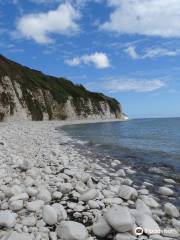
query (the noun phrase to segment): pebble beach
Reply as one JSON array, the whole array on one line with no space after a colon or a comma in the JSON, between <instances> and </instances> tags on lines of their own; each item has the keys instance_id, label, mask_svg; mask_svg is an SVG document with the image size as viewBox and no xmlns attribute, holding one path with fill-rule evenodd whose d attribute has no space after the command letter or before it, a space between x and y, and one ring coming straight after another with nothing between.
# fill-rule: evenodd
<instances>
[{"instance_id":1,"label":"pebble beach","mask_svg":"<svg viewBox=\"0 0 180 240\"><path fill-rule=\"evenodd\" d=\"M152 182L144 181L139 185L136 184L133 176L138 174L137 171L130 166L124 166L119 159L111 159L110 165L102 164L100 159L91 158L91 154L82 154L76 146L76 141L66 134L60 127L66 124L72 124L72 122L50 121L52 122L13 122L0 124L0 239L5 240L90 240L103 239L126 240L144 239L157 240L165 240L180 239L180 217L179 206L173 203L180 198L176 190L179 186L179 182L172 178L168 177L164 177L162 182L158 188L156 194L152 191ZM74 123L82 123L77 121Z\"/></svg>"}]
</instances>

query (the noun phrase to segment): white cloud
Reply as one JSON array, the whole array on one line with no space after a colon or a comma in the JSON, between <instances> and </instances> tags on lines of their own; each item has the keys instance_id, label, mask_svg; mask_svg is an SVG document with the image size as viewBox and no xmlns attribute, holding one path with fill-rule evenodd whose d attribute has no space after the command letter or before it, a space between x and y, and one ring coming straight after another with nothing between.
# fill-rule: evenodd
<instances>
[{"instance_id":1,"label":"white cloud","mask_svg":"<svg viewBox=\"0 0 180 240\"><path fill-rule=\"evenodd\" d=\"M138 53L136 52L136 48L133 46L129 46L129 47L125 49L125 52L133 59L138 59L139 57Z\"/></svg>"},{"instance_id":2,"label":"white cloud","mask_svg":"<svg viewBox=\"0 0 180 240\"><path fill-rule=\"evenodd\" d=\"M132 59L138 59L155 58L163 57L165 56L170 57L174 57L178 55L180 55L180 49L171 50L166 48L159 47L155 48L149 48L145 49L143 53L141 54L138 53L135 46L130 46L124 50Z\"/></svg>"},{"instance_id":3,"label":"white cloud","mask_svg":"<svg viewBox=\"0 0 180 240\"><path fill-rule=\"evenodd\" d=\"M104 90L115 93L116 92L152 92L162 88L166 86L165 82L159 79L145 80L129 79L113 78L111 78L109 79L98 83L96 82L90 84L89 87L93 89L99 89Z\"/></svg>"},{"instance_id":4,"label":"white cloud","mask_svg":"<svg viewBox=\"0 0 180 240\"><path fill-rule=\"evenodd\" d=\"M77 20L79 20L80 16L79 12L73 8L75 7L68 3L64 3L59 5L59 6L56 10L52 10L48 12L44 13L31 14L25 15L21 18L19 20L17 24L17 28L20 34L25 37L31 39L35 40L38 43L52 43L53 41L52 34L57 34L68 35L76 32L79 31L79 27L77 23Z\"/></svg>"},{"instance_id":5,"label":"white cloud","mask_svg":"<svg viewBox=\"0 0 180 240\"><path fill-rule=\"evenodd\" d=\"M110 62L107 55L104 53L98 52L96 52L90 55L84 55L80 57L74 57L73 59L69 59L64 62L71 66L76 66L82 64L94 64L96 68L101 69L110 67Z\"/></svg>"},{"instance_id":6,"label":"white cloud","mask_svg":"<svg viewBox=\"0 0 180 240\"><path fill-rule=\"evenodd\" d=\"M107 89L112 92L126 91L143 92L151 92L161 88L165 86L164 82L161 80L135 80L132 79L124 81L120 80L114 80L109 83L105 86L106 88Z\"/></svg>"},{"instance_id":7,"label":"white cloud","mask_svg":"<svg viewBox=\"0 0 180 240\"><path fill-rule=\"evenodd\" d=\"M119 33L134 34L138 34L151 36L172 37L180 37L180 0L108 0L109 5L114 8L113 12L111 13L109 21L105 22L101 27L105 30Z\"/></svg>"},{"instance_id":8,"label":"white cloud","mask_svg":"<svg viewBox=\"0 0 180 240\"><path fill-rule=\"evenodd\" d=\"M180 49L172 50L171 50L164 48L154 48L150 49L147 49L143 57L144 58L154 58L158 57L167 56L173 57L179 55L180 53Z\"/></svg>"}]
</instances>

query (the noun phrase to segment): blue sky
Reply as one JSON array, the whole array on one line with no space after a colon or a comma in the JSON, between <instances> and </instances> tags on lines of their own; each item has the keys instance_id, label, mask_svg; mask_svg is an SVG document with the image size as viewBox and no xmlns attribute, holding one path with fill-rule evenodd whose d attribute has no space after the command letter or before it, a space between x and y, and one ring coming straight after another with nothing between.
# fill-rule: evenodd
<instances>
[{"instance_id":1,"label":"blue sky","mask_svg":"<svg viewBox=\"0 0 180 240\"><path fill-rule=\"evenodd\" d=\"M84 85L90 90L101 92L118 99L122 104L124 112L128 114L130 118L153 117L167 117L180 116L180 11L180 0L70 0L66 1L62 0L0 0L0 53L22 64L42 71L48 74L58 76L63 76L71 80L76 83L80 83Z\"/></svg>"}]
</instances>

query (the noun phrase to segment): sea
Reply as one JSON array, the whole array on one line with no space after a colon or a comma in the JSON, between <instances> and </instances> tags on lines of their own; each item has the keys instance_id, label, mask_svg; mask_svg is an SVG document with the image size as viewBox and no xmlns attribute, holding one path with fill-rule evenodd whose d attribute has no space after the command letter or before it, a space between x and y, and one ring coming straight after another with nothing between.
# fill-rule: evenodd
<instances>
[{"instance_id":1,"label":"sea","mask_svg":"<svg viewBox=\"0 0 180 240\"><path fill-rule=\"evenodd\" d=\"M178 174L180 173L180 118L150 118L148 119L134 119L126 121L110 122L83 124L64 126L63 129L73 138L79 140L88 148L99 154L106 156L110 156L114 158L120 159L128 163L139 166L149 167L153 166L158 167L165 167L170 169Z\"/></svg>"}]
</instances>

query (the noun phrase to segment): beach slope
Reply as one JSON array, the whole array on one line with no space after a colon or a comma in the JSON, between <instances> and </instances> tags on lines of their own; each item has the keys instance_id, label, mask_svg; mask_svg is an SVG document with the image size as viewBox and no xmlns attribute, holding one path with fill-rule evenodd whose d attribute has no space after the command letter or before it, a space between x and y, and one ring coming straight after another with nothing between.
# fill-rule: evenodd
<instances>
[{"instance_id":1,"label":"beach slope","mask_svg":"<svg viewBox=\"0 0 180 240\"><path fill-rule=\"evenodd\" d=\"M137 239L138 234L144 236L144 239L178 239L179 235L180 225L178 208L171 203L171 198L176 197L176 193L172 190L176 183L173 179L165 179L163 184L159 189L159 196L150 191L152 185L147 182L142 182L141 186L136 186L133 182L133 175L136 171L130 167L121 167L121 161L117 159L112 159L108 168L101 164L100 159L94 159L85 153L81 154L75 146L76 141L67 136L65 132L60 129L64 122L13 122L11 123L0 123L0 239L19 240L63 239L66 240L107 239L126 240ZM165 201L159 200L161 195Z\"/></svg>"}]
</instances>

